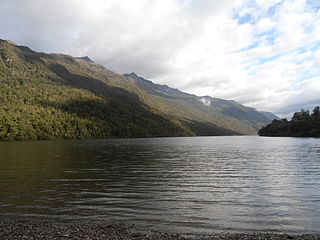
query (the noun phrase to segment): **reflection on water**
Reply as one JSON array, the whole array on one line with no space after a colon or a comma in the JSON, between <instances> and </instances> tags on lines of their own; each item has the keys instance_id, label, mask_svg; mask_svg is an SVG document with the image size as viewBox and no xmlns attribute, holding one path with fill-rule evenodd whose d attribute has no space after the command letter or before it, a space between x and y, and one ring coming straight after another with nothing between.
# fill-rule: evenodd
<instances>
[{"instance_id":1,"label":"reflection on water","mask_svg":"<svg viewBox=\"0 0 320 240\"><path fill-rule=\"evenodd\" d=\"M0 215L31 215L64 218L76 218L103 219L129 222L152 230L176 231L190 233L203 233L215 231L275 231L292 233L311 232L320 232L320 139L243 137L199 137L195 138L170 138L103 140L22 142L0 143Z\"/></svg>"}]
</instances>

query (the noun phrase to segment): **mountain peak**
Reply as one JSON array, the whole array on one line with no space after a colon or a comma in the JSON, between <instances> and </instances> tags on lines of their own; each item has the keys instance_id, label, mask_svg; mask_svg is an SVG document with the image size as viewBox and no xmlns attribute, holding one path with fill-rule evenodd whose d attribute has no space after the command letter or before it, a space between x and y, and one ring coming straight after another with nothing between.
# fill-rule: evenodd
<instances>
[{"instance_id":1,"label":"mountain peak","mask_svg":"<svg viewBox=\"0 0 320 240\"><path fill-rule=\"evenodd\" d=\"M85 57L81 57L77 58L88 62L94 63L93 62L88 56L87 56L83 56Z\"/></svg>"},{"instance_id":2,"label":"mountain peak","mask_svg":"<svg viewBox=\"0 0 320 240\"><path fill-rule=\"evenodd\" d=\"M132 73L126 73L122 75L128 77L140 78L142 78L138 76L135 72L130 72Z\"/></svg>"},{"instance_id":3,"label":"mountain peak","mask_svg":"<svg viewBox=\"0 0 320 240\"><path fill-rule=\"evenodd\" d=\"M16 45L14 46L18 45L14 42L10 40L8 40L0 39L2 41L8 43L12 45Z\"/></svg>"}]
</instances>

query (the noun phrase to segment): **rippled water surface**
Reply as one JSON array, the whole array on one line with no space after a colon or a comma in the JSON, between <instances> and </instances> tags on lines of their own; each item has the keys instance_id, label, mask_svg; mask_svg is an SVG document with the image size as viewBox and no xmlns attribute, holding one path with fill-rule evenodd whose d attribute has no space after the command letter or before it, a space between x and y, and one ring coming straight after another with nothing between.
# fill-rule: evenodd
<instances>
[{"instance_id":1,"label":"rippled water surface","mask_svg":"<svg viewBox=\"0 0 320 240\"><path fill-rule=\"evenodd\" d=\"M320 232L320 139L304 138L267 138L251 136L240 137L208 137L101 140L21 142L0 143L0 215L29 215L74 219L83 218L97 220L103 219L134 223L138 227L150 230L174 231L188 233L206 233L216 231L274 231L292 233Z\"/></svg>"}]
</instances>

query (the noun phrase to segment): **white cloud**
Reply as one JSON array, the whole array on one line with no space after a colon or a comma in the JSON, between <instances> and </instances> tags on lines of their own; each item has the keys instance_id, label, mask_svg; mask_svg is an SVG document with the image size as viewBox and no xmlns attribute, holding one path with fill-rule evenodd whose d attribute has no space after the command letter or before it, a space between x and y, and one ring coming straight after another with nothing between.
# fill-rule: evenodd
<instances>
[{"instance_id":1,"label":"white cloud","mask_svg":"<svg viewBox=\"0 0 320 240\"><path fill-rule=\"evenodd\" d=\"M227 0L223 1L217 0L125 0L121 1L111 0L57 0L53 1L45 0L0 0L0 38L10 39L20 44L25 44L39 51L62 52L78 56L86 55L110 69L120 73L133 71L145 77L170 86L196 94L237 100L241 103L261 109L283 114L312 104L320 103L320 98L316 92L319 73L320 53L320 14L319 7L306 0L243 0L239 1Z\"/></svg>"},{"instance_id":2,"label":"white cloud","mask_svg":"<svg viewBox=\"0 0 320 240\"><path fill-rule=\"evenodd\" d=\"M260 33L266 32L272 30L275 26L276 28L276 22L271 19L272 18L267 17L266 18L262 18L261 20L256 23L255 28L256 26L256 30L259 34Z\"/></svg>"},{"instance_id":3,"label":"white cloud","mask_svg":"<svg viewBox=\"0 0 320 240\"><path fill-rule=\"evenodd\" d=\"M256 0L256 4L263 10L265 11L277 4L281 2L283 0Z\"/></svg>"},{"instance_id":4,"label":"white cloud","mask_svg":"<svg viewBox=\"0 0 320 240\"><path fill-rule=\"evenodd\" d=\"M314 65L320 67L320 49L318 49L318 50L314 52Z\"/></svg>"}]
</instances>

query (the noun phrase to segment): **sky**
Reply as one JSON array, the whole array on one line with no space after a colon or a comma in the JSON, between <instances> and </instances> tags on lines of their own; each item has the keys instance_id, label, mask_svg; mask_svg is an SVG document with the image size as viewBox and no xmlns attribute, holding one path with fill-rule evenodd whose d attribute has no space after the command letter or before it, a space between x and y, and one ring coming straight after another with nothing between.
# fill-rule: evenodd
<instances>
[{"instance_id":1,"label":"sky","mask_svg":"<svg viewBox=\"0 0 320 240\"><path fill-rule=\"evenodd\" d=\"M235 100L242 104L266 111L271 111L282 117L290 116L292 112L302 109L312 109L320 103L320 0L0 0L0 38L11 40L20 45L26 45L37 51L65 53L75 56L88 56L93 60L118 73L134 72L145 78L183 91L201 96L207 95L218 98Z\"/></svg>"}]
</instances>

